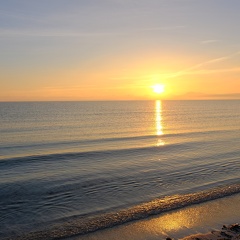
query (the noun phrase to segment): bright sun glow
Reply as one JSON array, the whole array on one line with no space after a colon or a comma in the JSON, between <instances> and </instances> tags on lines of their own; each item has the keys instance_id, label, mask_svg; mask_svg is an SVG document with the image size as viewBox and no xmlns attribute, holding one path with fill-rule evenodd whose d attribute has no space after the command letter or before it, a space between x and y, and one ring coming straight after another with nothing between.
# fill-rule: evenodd
<instances>
[{"instance_id":1,"label":"bright sun glow","mask_svg":"<svg viewBox=\"0 0 240 240\"><path fill-rule=\"evenodd\" d=\"M164 85L161 84L157 84L153 86L153 91L158 94L160 94L164 92Z\"/></svg>"}]
</instances>

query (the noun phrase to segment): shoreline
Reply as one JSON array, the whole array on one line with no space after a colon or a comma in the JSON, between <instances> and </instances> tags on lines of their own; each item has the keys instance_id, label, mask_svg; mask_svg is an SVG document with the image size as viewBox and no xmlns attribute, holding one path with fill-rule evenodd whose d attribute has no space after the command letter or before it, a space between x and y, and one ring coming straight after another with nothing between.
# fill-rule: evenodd
<instances>
[{"instance_id":1,"label":"shoreline","mask_svg":"<svg viewBox=\"0 0 240 240\"><path fill-rule=\"evenodd\" d=\"M206 236L214 237L213 233L216 235L219 230L225 224L231 224L239 222L240 218L240 208L238 208L240 200L240 193L227 197L189 206L144 219L131 222L125 224L83 235L73 236L75 237L63 238L67 240L104 240L108 239L115 240L165 240L168 238L174 240L180 239L185 240L195 240L199 237L199 240L219 239L217 238L206 238ZM228 239L221 236L220 240ZM239 238L231 238L235 240Z\"/></svg>"},{"instance_id":2,"label":"shoreline","mask_svg":"<svg viewBox=\"0 0 240 240\"><path fill-rule=\"evenodd\" d=\"M70 222L65 226L55 226L51 231L46 229L41 231L33 232L13 237L3 239L33 240L34 239L60 239L58 238L69 240L103 240L107 239L118 240L163 240L170 239L175 240L179 239L186 240L191 240L195 239L202 240L216 239L217 234L221 237L223 237L218 230L225 224L229 224L238 223L240 219L240 210L239 206L240 200L240 192L232 195L200 203L197 203L187 206L155 215L146 218L128 222L120 225L117 225L102 229L93 232L89 231L82 235L77 234L73 229L75 225L77 231L78 222ZM93 228L95 225L86 225L85 227ZM235 236L231 239L240 239ZM222 230L228 231L228 227ZM71 233L68 237L66 233ZM219 238L222 240L227 238Z\"/></svg>"}]
</instances>

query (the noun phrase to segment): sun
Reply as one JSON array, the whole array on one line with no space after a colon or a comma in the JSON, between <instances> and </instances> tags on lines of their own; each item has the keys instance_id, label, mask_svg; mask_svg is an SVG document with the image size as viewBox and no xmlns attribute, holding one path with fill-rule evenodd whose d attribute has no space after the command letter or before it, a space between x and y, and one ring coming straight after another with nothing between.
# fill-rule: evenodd
<instances>
[{"instance_id":1,"label":"sun","mask_svg":"<svg viewBox=\"0 0 240 240\"><path fill-rule=\"evenodd\" d=\"M160 94L164 92L164 85L162 84L157 84L153 86L152 85L153 90L155 93Z\"/></svg>"}]
</instances>

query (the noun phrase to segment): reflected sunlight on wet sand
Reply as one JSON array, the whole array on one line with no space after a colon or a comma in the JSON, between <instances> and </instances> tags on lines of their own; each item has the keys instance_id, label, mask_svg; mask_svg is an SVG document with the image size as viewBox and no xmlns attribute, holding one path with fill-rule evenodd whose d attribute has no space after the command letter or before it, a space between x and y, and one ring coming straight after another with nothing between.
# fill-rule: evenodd
<instances>
[{"instance_id":1,"label":"reflected sunlight on wet sand","mask_svg":"<svg viewBox=\"0 0 240 240\"><path fill-rule=\"evenodd\" d=\"M240 193L232 196L223 198L200 204L194 205L184 208L159 215L146 219L129 223L119 226L89 234L83 236L73 237L68 240L102 240L106 239L117 240L155 240L166 239L166 237L170 237L176 239L182 238L191 234L206 233L214 229L221 229L223 224L231 224L236 222L239 220L240 212L239 206L240 198Z\"/></svg>"}]
</instances>

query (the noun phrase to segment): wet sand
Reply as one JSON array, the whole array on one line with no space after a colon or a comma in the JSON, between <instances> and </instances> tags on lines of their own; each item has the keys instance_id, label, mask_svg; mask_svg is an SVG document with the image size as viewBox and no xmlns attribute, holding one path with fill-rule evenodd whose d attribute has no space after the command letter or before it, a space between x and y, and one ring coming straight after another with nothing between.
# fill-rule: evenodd
<instances>
[{"instance_id":1,"label":"wet sand","mask_svg":"<svg viewBox=\"0 0 240 240\"><path fill-rule=\"evenodd\" d=\"M182 239L180 240L217 240L230 239L235 240L240 239L240 225L236 223L228 226L224 225L223 226L221 230L215 231L215 230L205 234L198 234L189 236ZM171 238L170 238L167 240L171 240Z\"/></svg>"},{"instance_id":2,"label":"wet sand","mask_svg":"<svg viewBox=\"0 0 240 240\"><path fill-rule=\"evenodd\" d=\"M159 215L146 219L132 222L111 228L80 236L73 237L67 239L82 240L104 240L108 239L115 240L158 240L165 239L168 237L174 239L182 239L187 240L200 239L204 240L209 239L239 239L237 235L231 238L227 238L227 235L223 236L224 232L229 235L230 235L226 228L224 231L222 228L224 224L227 225L239 222L240 218L240 194L236 194L231 196L199 204L194 205Z\"/></svg>"}]
</instances>

